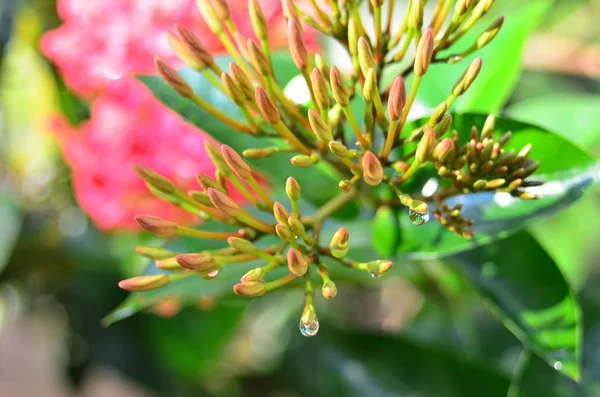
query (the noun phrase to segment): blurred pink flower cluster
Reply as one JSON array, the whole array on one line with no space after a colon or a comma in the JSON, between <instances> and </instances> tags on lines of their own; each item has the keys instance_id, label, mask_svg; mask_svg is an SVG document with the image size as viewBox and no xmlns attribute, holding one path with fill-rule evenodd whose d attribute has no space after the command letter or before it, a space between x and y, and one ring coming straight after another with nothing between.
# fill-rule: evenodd
<instances>
[{"instance_id":1,"label":"blurred pink flower cluster","mask_svg":"<svg viewBox=\"0 0 600 397\"><path fill-rule=\"evenodd\" d=\"M176 66L180 64L169 47L166 32L177 22L195 32L206 47L215 54L225 53L221 43L209 30L201 17L194 0L119 0L101 1L79 0L58 0L58 14L65 23L57 29L46 34L41 41L41 50L59 69L68 87L91 103L91 119L74 128L61 116L57 115L52 122L52 129L57 137L67 162L72 169L74 191L82 209L92 217L98 227L104 230L138 228L133 216L141 213L154 215L181 222L192 221L190 216L154 198L133 170L133 165L140 164L150 167L184 188L195 188L195 172L214 173L214 167L205 154L203 143L207 136L156 100L145 86L135 79L134 74L154 74L153 57L159 55ZM279 0L259 0L273 33L271 43L273 47L287 46L285 23ZM246 36L253 37L246 0L228 0L235 21L240 31ZM314 44L314 36L308 38Z\"/></svg>"}]
</instances>

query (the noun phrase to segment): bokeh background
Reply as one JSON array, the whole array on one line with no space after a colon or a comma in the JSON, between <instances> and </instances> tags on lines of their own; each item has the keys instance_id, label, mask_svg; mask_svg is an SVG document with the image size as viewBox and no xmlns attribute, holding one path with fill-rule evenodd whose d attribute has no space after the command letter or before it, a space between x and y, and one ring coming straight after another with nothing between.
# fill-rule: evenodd
<instances>
[{"instance_id":1,"label":"bokeh background","mask_svg":"<svg viewBox=\"0 0 600 397\"><path fill-rule=\"evenodd\" d=\"M200 296L195 304L183 308L175 298L159 302L145 312L104 328L100 321L127 296L117 285L119 279L140 273L146 264L132 255L134 246L151 242L151 237L134 228L133 215L137 212L164 214L171 210L149 198L130 166L142 160L185 185L191 183L195 171L207 168L198 131L161 107L131 75L151 72L151 55L168 51L163 33L174 21L196 23L191 0L84 1L4 0L0 3L0 396L304 396L468 396L554 396L587 395L567 379L543 364L530 364L523 374L527 380L519 390L507 390L520 361L521 343L488 312L471 288L443 264L406 264L410 277L394 276L364 286L342 285L337 299L325 305L320 316L323 329L317 338L303 339L297 331L300 291L291 291L248 302L237 299L219 301ZM600 2L596 0L550 0L520 54L505 54L507 58L522 55L523 72L503 114L553 130L595 154L600 152ZM531 235L544 247L581 298L583 310L597 316L600 300L597 285L600 256L600 192L596 188L567 210L530 228ZM510 18L522 12L520 0L498 0L494 11ZM273 5L270 20L278 27L278 6ZM319 37L314 37L311 45L319 46Z\"/></svg>"}]
</instances>

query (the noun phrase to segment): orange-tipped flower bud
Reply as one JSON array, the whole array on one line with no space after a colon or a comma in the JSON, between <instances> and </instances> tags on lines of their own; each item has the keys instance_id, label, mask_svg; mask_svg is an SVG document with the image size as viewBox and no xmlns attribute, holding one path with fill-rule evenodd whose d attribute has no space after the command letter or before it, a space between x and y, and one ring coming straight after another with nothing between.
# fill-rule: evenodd
<instances>
[{"instance_id":1,"label":"orange-tipped flower bud","mask_svg":"<svg viewBox=\"0 0 600 397\"><path fill-rule=\"evenodd\" d=\"M260 111L264 119L271 124L277 124L280 120L280 115L278 110L275 104L268 95L266 91L262 87L258 86L255 91L255 97Z\"/></svg>"},{"instance_id":2,"label":"orange-tipped flower bud","mask_svg":"<svg viewBox=\"0 0 600 397\"><path fill-rule=\"evenodd\" d=\"M153 275L140 276L127 279L123 280L118 283L119 287L125 290L133 292L140 292L154 290L165 286L169 284L169 280L167 275L163 274Z\"/></svg>"},{"instance_id":3,"label":"orange-tipped flower bud","mask_svg":"<svg viewBox=\"0 0 600 397\"><path fill-rule=\"evenodd\" d=\"M265 285L263 281L249 281L240 283L234 285L233 290L236 295L241 296L253 298L253 297L257 297L263 295L267 292Z\"/></svg>"},{"instance_id":4,"label":"orange-tipped flower bud","mask_svg":"<svg viewBox=\"0 0 600 397\"><path fill-rule=\"evenodd\" d=\"M423 76L427 71L429 67L431 60L433 52L434 41L433 40L433 35L431 29L427 29L422 36L418 44L416 52L414 67L414 71L416 76Z\"/></svg>"},{"instance_id":5,"label":"orange-tipped flower bud","mask_svg":"<svg viewBox=\"0 0 600 397\"><path fill-rule=\"evenodd\" d=\"M178 228L177 224L173 222L165 220L161 218L155 216L145 215L139 215L135 217L136 222L143 228L148 231L160 237L168 238L172 238L177 234Z\"/></svg>"},{"instance_id":6,"label":"orange-tipped flower bud","mask_svg":"<svg viewBox=\"0 0 600 397\"><path fill-rule=\"evenodd\" d=\"M151 186L163 193L169 194L175 191L175 187L171 181L155 172L151 169L147 167L140 165L135 165L134 168L140 177L147 183Z\"/></svg>"},{"instance_id":7,"label":"orange-tipped flower bud","mask_svg":"<svg viewBox=\"0 0 600 397\"><path fill-rule=\"evenodd\" d=\"M389 97L388 106L388 110L389 116L391 120L397 120L401 118L404 107L406 103L406 88L404 80L401 76L397 76L394 80L391 88Z\"/></svg>"},{"instance_id":8,"label":"orange-tipped flower bud","mask_svg":"<svg viewBox=\"0 0 600 397\"><path fill-rule=\"evenodd\" d=\"M303 70L307 68L308 64L308 59L307 50L305 42L304 35L299 25L293 18L288 21L288 38L289 46L292 58L298 69Z\"/></svg>"},{"instance_id":9,"label":"orange-tipped flower bud","mask_svg":"<svg viewBox=\"0 0 600 397\"><path fill-rule=\"evenodd\" d=\"M417 147L415 158L419 163L424 163L428 161L431 157L436 145L435 133L433 129L429 127L427 127Z\"/></svg>"},{"instance_id":10,"label":"orange-tipped flower bud","mask_svg":"<svg viewBox=\"0 0 600 397\"><path fill-rule=\"evenodd\" d=\"M293 177L289 177L286 182L286 193L290 200L295 201L299 200L301 195L301 189L299 184Z\"/></svg>"},{"instance_id":11,"label":"orange-tipped flower bud","mask_svg":"<svg viewBox=\"0 0 600 397\"><path fill-rule=\"evenodd\" d=\"M330 243L330 247L332 255L337 258L341 258L345 256L348 252L349 248L349 230L343 227L337 230L332 239Z\"/></svg>"},{"instance_id":12,"label":"orange-tipped flower bud","mask_svg":"<svg viewBox=\"0 0 600 397\"><path fill-rule=\"evenodd\" d=\"M228 196L224 193L220 191L210 187L207 191L208 196L212 202L213 206L226 215L234 218L239 215L241 210L240 206L236 203Z\"/></svg>"},{"instance_id":13,"label":"orange-tipped flower bud","mask_svg":"<svg viewBox=\"0 0 600 397\"><path fill-rule=\"evenodd\" d=\"M193 91L191 87L179 74L179 73L159 57L155 57L154 61L156 69L163 80L172 88L179 94L184 97L188 98L193 95Z\"/></svg>"},{"instance_id":14,"label":"orange-tipped flower bud","mask_svg":"<svg viewBox=\"0 0 600 397\"><path fill-rule=\"evenodd\" d=\"M375 154L370 151L366 151L362 158L363 178L367 184L373 186L377 186L382 182L384 175L383 169L381 164L379 160Z\"/></svg>"},{"instance_id":15,"label":"orange-tipped flower bud","mask_svg":"<svg viewBox=\"0 0 600 397\"><path fill-rule=\"evenodd\" d=\"M345 107L349 105L349 95L343 78L337 67L333 66L330 71L330 82L333 96L336 101L340 106Z\"/></svg>"},{"instance_id":16,"label":"orange-tipped flower bud","mask_svg":"<svg viewBox=\"0 0 600 397\"><path fill-rule=\"evenodd\" d=\"M287 255L288 268L291 273L297 276L303 276L307 272L308 266L304 257L299 251L294 248L289 248Z\"/></svg>"},{"instance_id":17,"label":"orange-tipped flower bud","mask_svg":"<svg viewBox=\"0 0 600 397\"><path fill-rule=\"evenodd\" d=\"M251 169L248 165L235 150L228 146L223 144L221 147L221 153L225 161L232 170L242 179L247 180L252 178L252 173Z\"/></svg>"},{"instance_id":18,"label":"orange-tipped flower bud","mask_svg":"<svg viewBox=\"0 0 600 397\"><path fill-rule=\"evenodd\" d=\"M308 114L309 122L311 126L313 132L318 139L326 143L327 143L333 140L333 136L328 124L323 120L317 112L312 109L309 109Z\"/></svg>"}]
</instances>

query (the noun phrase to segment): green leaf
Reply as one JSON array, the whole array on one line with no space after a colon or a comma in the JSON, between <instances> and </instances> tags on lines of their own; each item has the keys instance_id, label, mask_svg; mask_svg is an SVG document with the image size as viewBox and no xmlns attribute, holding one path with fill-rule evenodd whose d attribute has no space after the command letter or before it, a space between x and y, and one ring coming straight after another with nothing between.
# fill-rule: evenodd
<instances>
[{"instance_id":1,"label":"green leaf","mask_svg":"<svg viewBox=\"0 0 600 397\"><path fill-rule=\"evenodd\" d=\"M22 216L16 205L10 200L2 195L0 195L0 218L2 221L0 225L0 246L0 274L8 262L8 261L12 253L14 245L16 242L20 233L22 224Z\"/></svg>"},{"instance_id":2,"label":"green leaf","mask_svg":"<svg viewBox=\"0 0 600 397\"><path fill-rule=\"evenodd\" d=\"M535 240L525 231L508 238L449 258L447 260L458 268L481 296L487 306L526 346L552 366L557 362L561 363L562 373L578 380L581 376L580 366L582 350L581 335L583 329L582 321L577 303L561 273L552 259Z\"/></svg>"},{"instance_id":3,"label":"green leaf","mask_svg":"<svg viewBox=\"0 0 600 397\"><path fill-rule=\"evenodd\" d=\"M531 32L538 24L551 3L546 0L535 0L524 2L519 2L519 6L502 8L494 7L484 22L479 23L454 46L451 50L441 54L442 57L461 52L472 45L477 38L494 19L500 15L506 15L505 23L496 38L482 50L478 51L455 64L451 65L439 63L433 63L424 78L417 99L427 106L433 108L440 104L450 94L452 87L473 59L480 56L483 61L483 67L475 82L464 95L457 100L455 109L460 112L481 112L498 113L510 96L518 81L521 70L521 55L523 51L525 42Z\"/></svg>"},{"instance_id":4,"label":"green leaf","mask_svg":"<svg viewBox=\"0 0 600 397\"><path fill-rule=\"evenodd\" d=\"M506 115L516 120L532 123L551 130L583 147L594 149L600 148L600 120L597 115L600 104L600 95L585 93L570 93L562 92L528 99L512 104L505 111Z\"/></svg>"},{"instance_id":5,"label":"green leaf","mask_svg":"<svg viewBox=\"0 0 600 397\"><path fill-rule=\"evenodd\" d=\"M384 334L352 332L341 329L330 330L331 327L324 327L316 338L298 341L295 348L289 352L280 371L285 383L298 389L301 395L346 396L350 397L363 396L377 397L384 396L477 397L504 397L508 388L508 379L493 368L480 361L469 360L446 351Z\"/></svg>"},{"instance_id":6,"label":"green leaf","mask_svg":"<svg viewBox=\"0 0 600 397\"><path fill-rule=\"evenodd\" d=\"M178 113L187 121L195 125L219 141L231 146L240 153L245 149L280 145L280 140L270 140L260 139L235 131L213 117L190 101L180 96L157 76L140 76L139 78L161 102ZM320 163L309 168L298 168L291 165L290 158L295 154L283 153L264 159L247 161L267 176L272 185L282 187L289 176L295 177L304 188L302 197L314 204L321 205L329 199L339 193L338 183L340 179L332 168L325 164ZM244 120L237 106L230 101L226 96L209 83L201 74L190 68L186 67L178 71L181 75L203 99L217 109L231 117L240 120ZM273 60L275 72L281 85L285 86L298 72L289 54L275 54ZM222 67L226 68L231 59L227 57L221 57L216 60ZM355 206L349 206L352 210L351 216L355 215L359 209Z\"/></svg>"},{"instance_id":7,"label":"green leaf","mask_svg":"<svg viewBox=\"0 0 600 397\"><path fill-rule=\"evenodd\" d=\"M527 227L531 222L558 212L568 207L581 197L586 189L600 179L600 162L593 156L558 135L546 130L532 125L497 117L496 128L497 136L512 130L513 136L506 145L507 149L514 148L518 151L529 142L534 146L529 157L541 161L541 165L531 179L545 181L545 185L527 189L542 196L541 200L519 200L506 193L485 192L459 195L447 199L446 203L451 206L458 203L463 203L462 216L475 221L473 229L477 237L470 242L448 231L433 219L422 226L413 226L410 222L407 211L400 212L400 225L406 229L411 228L416 232L407 232L402 234L398 250L400 256L418 259L436 258L470 249L498 238L503 238L518 230ZM461 143L467 141L472 126L482 126L486 116L475 114L459 114L454 117L453 128L459 131ZM420 180L436 177L435 170L421 170Z\"/></svg>"},{"instance_id":8,"label":"green leaf","mask_svg":"<svg viewBox=\"0 0 600 397\"><path fill-rule=\"evenodd\" d=\"M210 311L200 311L196 309L184 310L173 318L160 318L156 316L147 316L144 321L145 336L148 342L149 349L153 352L153 356L178 375L191 382L198 383L201 374L205 373L217 359L242 318L246 305L222 305Z\"/></svg>"},{"instance_id":9,"label":"green leaf","mask_svg":"<svg viewBox=\"0 0 600 397\"><path fill-rule=\"evenodd\" d=\"M400 226L398 223L395 211L389 207L382 206L377 211L373 220L372 231L372 245L375 252L385 257L392 256L395 252L395 247L397 247L400 237Z\"/></svg>"}]
</instances>

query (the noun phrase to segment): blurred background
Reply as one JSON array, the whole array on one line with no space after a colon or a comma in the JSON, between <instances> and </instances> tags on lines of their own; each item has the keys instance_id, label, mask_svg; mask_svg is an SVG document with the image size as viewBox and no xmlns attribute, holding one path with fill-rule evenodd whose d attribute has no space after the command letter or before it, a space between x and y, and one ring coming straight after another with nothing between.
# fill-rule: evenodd
<instances>
[{"instance_id":1,"label":"blurred background","mask_svg":"<svg viewBox=\"0 0 600 397\"><path fill-rule=\"evenodd\" d=\"M159 214L169 211L145 195L142 184L130 175L131 157L167 167L169 157L201 169L194 130L165 111L162 116L149 94L127 78L128 73L150 73L148 67L134 61L165 50L162 37L150 45L141 39L157 38L186 12L174 16L176 6L185 11L188 1L97 1L3 0L0 4L0 396L301 396L305 395L348 396L493 396L510 394L514 396L588 395L560 394L574 385L543 364L529 367L530 389L508 390L523 346L489 313L469 286L440 262L421 267L407 264L410 282L403 276L391 276L364 286L340 285L337 300L319 303L322 330L317 338L302 338L297 330L301 291L291 291L248 302L240 299L218 300L199 294L194 304L183 305L175 298L159 301L141 313L104 328L100 321L128 295L116 286L120 279L140 273L147 264L133 256L133 247L153 240L134 228L133 215L141 208ZM523 73L503 113L557 132L585 149L600 155L600 2L596 0L550 0L522 51ZM536 225L529 231L554 260L589 310L597 315L600 295L594 288L600 257L600 193L597 188L566 211ZM152 136L165 140L177 133L187 137L186 146L153 147L139 141L149 128L163 128ZM498 0L495 13L504 13L507 20L519 13L521 0ZM551 394L539 394L538 384L556 385ZM185 179L189 171L166 171ZM173 154L157 157L159 149ZM145 20L136 13L153 13Z\"/></svg>"}]
</instances>

